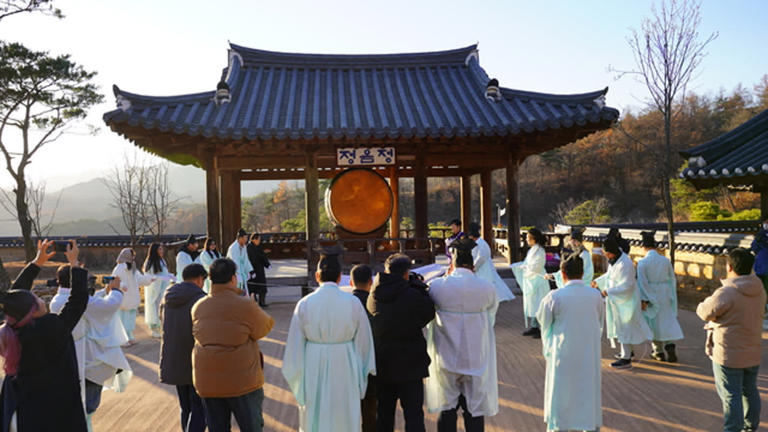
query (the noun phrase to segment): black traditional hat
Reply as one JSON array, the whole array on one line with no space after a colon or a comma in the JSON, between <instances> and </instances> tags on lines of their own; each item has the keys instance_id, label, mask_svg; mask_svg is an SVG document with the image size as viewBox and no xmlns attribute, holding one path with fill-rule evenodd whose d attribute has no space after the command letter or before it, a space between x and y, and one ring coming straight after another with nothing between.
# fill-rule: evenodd
<instances>
[{"instance_id":1,"label":"black traditional hat","mask_svg":"<svg viewBox=\"0 0 768 432\"><path fill-rule=\"evenodd\" d=\"M186 244L190 244L197 243L198 241L198 239L193 235L195 234L189 234L189 235L186 240Z\"/></svg>"},{"instance_id":2,"label":"black traditional hat","mask_svg":"<svg viewBox=\"0 0 768 432\"><path fill-rule=\"evenodd\" d=\"M472 237L477 237L477 238L481 237L480 232L481 228L479 224L476 222L471 222L468 227L467 232L468 235Z\"/></svg>"},{"instance_id":3,"label":"black traditional hat","mask_svg":"<svg viewBox=\"0 0 768 432\"><path fill-rule=\"evenodd\" d=\"M572 239L581 242L583 242L583 231L579 230L573 230L570 235Z\"/></svg>"},{"instance_id":4,"label":"black traditional hat","mask_svg":"<svg viewBox=\"0 0 768 432\"><path fill-rule=\"evenodd\" d=\"M609 237L604 240L603 245L603 249L607 252L611 253L615 255L620 255L621 251L617 240L613 237Z\"/></svg>"},{"instance_id":5,"label":"black traditional hat","mask_svg":"<svg viewBox=\"0 0 768 432\"><path fill-rule=\"evenodd\" d=\"M462 223L460 219L456 218L450 221L449 226L451 225L455 225L459 227L463 226L462 225Z\"/></svg>"},{"instance_id":6,"label":"black traditional hat","mask_svg":"<svg viewBox=\"0 0 768 432\"><path fill-rule=\"evenodd\" d=\"M642 240L642 246L645 248L656 248L655 233L654 231L643 231L645 232L641 232Z\"/></svg>"},{"instance_id":7,"label":"black traditional hat","mask_svg":"<svg viewBox=\"0 0 768 432\"><path fill-rule=\"evenodd\" d=\"M244 236L248 236L248 234L243 228L239 228L237 232L237 238L244 237Z\"/></svg>"}]
</instances>

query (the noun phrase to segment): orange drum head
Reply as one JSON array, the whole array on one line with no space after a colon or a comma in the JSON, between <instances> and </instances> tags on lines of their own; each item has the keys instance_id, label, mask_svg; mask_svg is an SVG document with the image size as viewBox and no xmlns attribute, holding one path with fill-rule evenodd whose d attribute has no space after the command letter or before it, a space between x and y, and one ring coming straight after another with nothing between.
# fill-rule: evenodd
<instances>
[{"instance_id":1,"label":"orange drum head","mask_svg":"<svg viewBox=\"0 0 768 432\"><path fill-rule=\"evenodd\" d=\"M366 234L376 230L386 224L393 209L393 196L388 183L382 176L369 169L350 169L341 173L334 178L326 194L326 209L330 219L346 230L358 234Z\"/></svg>"}]
</instances>

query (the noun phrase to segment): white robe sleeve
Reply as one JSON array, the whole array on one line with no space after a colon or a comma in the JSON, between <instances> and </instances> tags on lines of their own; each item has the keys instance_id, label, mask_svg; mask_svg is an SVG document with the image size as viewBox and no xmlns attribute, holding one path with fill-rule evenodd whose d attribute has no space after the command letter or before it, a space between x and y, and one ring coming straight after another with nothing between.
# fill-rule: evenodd
<instances>
[{"instance_id":1,"label":"white robe sleeve","mask_svg":"<svg viewBox=\"0 0 768 432\"><path fill-rule=\"evenodd\" d=\"M359 381L360 385L359 392L360 390L359 398L362 400L365 396L368 383L367 382L369 374L376 375L376 370L374 345L372 333L367 315L361 304L358 301L357 316L358 325L354 339L354 348L361 362L359 370L361 375Z\"/></svg>"},{"instance_id":2,"label":"white robe sleeve","mask_svg":"<svg viewBox=\"0 0 768 432\"><path fill-rule=\"evenodd\" d=\"M620 296L627 294L633 290L635 286L634 275L632 274L634 271L634 267L630 265L622 265L614 282L613 286L604 289L609 296Z\"/></svg>"},{"instance_id":3,"label":"white robe sleeve","mask_svg":"<svg viewBox=\"0 0 768 432\"><path fill-rule=\"evenodd\" d=\"M592 260L592 255L590 251L584 248L581 253L581 257L583 261L583 267L584 269L582 279L587 285L593 280L594 276L594 266Z\"/></svg>"},{"instance_id":4,"label":"white robe sleeve","mask_svg":"<svg viewBox=\"0 0 768 432\"><path fill-rule=\"evenodd\" d=\"M524 277L530 279L543 276L545 274L546 256L546 252L542 249L540 250L532 251L533 253L526 257L524 271Z\"/></svg>"},{"instance_id":5,"label":"white robe sleeve","mask_svg":"<svg viewBox=\"0 0 768 432\"><path fill-rule=\"evenodd\" d=\"M301 313L301 308L302 304L300 301L296 306L292 317L286 342L286 346L283 359L282 373L295 397L299 406L305 406L305 391L304 382L306 339L303 328Z\"/></svg>"},{"instance_id":6,"label":"white robe sleeve","mask_svg":"<svg viewBox=\"0 0 768 432\"><path fill-rule=\"evenodd\" d=\"M551 341L551 332L554 318L555 298L550 293L543 299L536 314L536 318L540 326L542 345L542 353L546 358L552 353Z\"/></svg>"},{"instance_id":7,"label":"white robe sleeve","mask_svg":"<svg viewBox=\"0 0 768 432\"><path fill-rule=\"evenodd\" d=\"M482 266L488 261L488 257L484 254L479 245L472 248L473 264L475 270Z\"/></svg>"}]
</instances>

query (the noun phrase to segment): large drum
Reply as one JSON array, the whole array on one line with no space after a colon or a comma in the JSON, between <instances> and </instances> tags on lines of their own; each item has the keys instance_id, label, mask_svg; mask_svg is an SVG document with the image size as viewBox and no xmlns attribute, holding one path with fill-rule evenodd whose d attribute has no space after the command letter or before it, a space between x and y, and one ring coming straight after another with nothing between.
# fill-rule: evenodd
<instances>
[{"instance_id":1,"label":"large drum","mask_svg":"<svg viewBox=\"0 0 768 432\"><path fill-rule=\"evenodd\" d=\"M382 228L390 218L393 209L394 201L390 186L384 178L374 171L366 168L352 168L342 172L334 178L326 192L325 205L329 219L348 232L359 235L370 234Z\"/></svg>"}]
</instances>

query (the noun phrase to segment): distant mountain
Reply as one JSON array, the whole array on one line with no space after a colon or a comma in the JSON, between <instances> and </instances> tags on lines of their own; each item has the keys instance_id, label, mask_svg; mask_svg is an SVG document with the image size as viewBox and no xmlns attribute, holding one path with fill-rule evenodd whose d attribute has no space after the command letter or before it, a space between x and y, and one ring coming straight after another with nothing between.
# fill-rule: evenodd
<instances>
[{"instance_id":1,"label":"distant mountain","mask_svg":"<svg viewBox=\"0 0 768 432\"><path fill-rule=\"evenodd\" d=\"M69 186L47 195L44 204L44 219L46 223L55 208L54 227L51 234L66 235L84 235L113 234L110 224L121 231L120 211L111 205L113 199L102 178L92 178L92 179ZM205 172L200 168L172 164L169 171L171 191L180 199L179 206L186 208L205 203ZM242 183L241 191L244 198L276 189L280 181L247 181ZM0 219L0 236L15 236L20 235L19 223L9 218ZM55 190L57 185L49 183L48 190ZM193 226L200 225L198 220Z\"/></svg>"}]
</instances>

